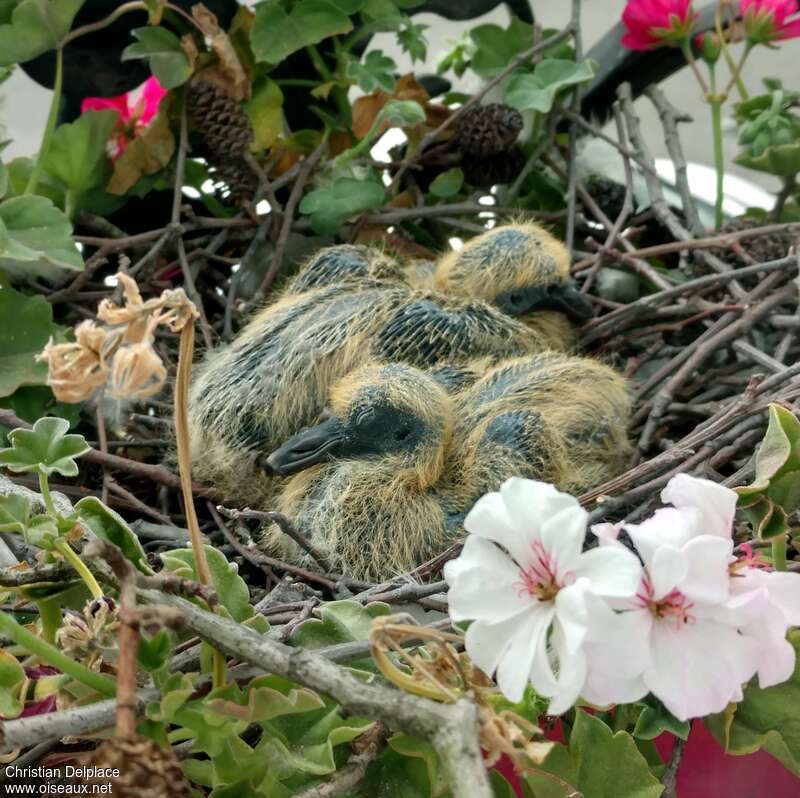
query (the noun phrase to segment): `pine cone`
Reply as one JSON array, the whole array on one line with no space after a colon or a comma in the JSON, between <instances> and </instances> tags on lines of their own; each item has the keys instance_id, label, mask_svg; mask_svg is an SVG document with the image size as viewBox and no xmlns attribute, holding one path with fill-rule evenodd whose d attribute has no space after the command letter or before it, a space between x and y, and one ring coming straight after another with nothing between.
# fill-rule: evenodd
<instances>
[{"instance_id":1,"label":"pine cone","mask_svg":"<svg viewBox=\"0 0 800 798\"><path fill-rule=\"evenodd\" d=\"M794 235L788 230L780 230L772 233L762 235L752 238L740 240L739 245L755 262L762 263L786 257L793 243ZM763 226L769 222L744 216L731 219L721 227L720 233L737 232ZM722 260L738 266L748 265L746 261L730 249L723 248L709 250Z\"/></svg>"},{"instance_id":2,"label":"pine cone","mask_svg":"<svg viewBox=\"0 0 800 798\"><path fill-rule=\"evenodd\" d=\"M200 80L190 83L187 93L187 111L194 128L201 134L205 141L213 161L218 162L234 156L242 156L246 153L253 138L252 126L240 103L228 95L217 85L208 81Z\"/></svg>"},{"instance_id":3,"label":"pine cone","mask_svg":"<svg viewBox=\"0 0 800 798\"><path fill-rule=\"evenodd\" d=\"M173 752L162 748L151 739L135 737L131 738L117 738L105 741L92 752L87 762L87 767L119 770L119 777L109 777L101 774L84 776L80 783L89 785L90 794L94 785L112 785L112 794L117 798L137 798L142 795L151 798L192 798L191 789Z\"/></svg>"},{"instance_id":4,"label":"pine cone","mask_svg":"<svg viewBox=\"0 0 800 798\"><path fill-rule=\"evenodd\" d=\"M464 173L465 181L472 186L486 188L499 184L507 184L513 182L525 165L526 159L524 152L518 147L513 147L509 151L481 157L472 155L465 155L462 160L461 167Z\"/></svg>"},{"instance_id":5,"label":"pine cone","mask_svg":"<svg viewBox=\"0 0 800 798\"><path fill-rule=\"evenodd\" d=\"M623 206L626 191L625 186L614 181L603 177L591 177L585 184L586 190L609 219L613 222L618 218Z\"/></svg>"},{"instance_id":6,"label":"pine cone","mask_svg":"<svg viewBox=\"0 0 800 798\"><path fill-rule=\"evenodd\" d=\"M500 104L490 104L488 105L475 107L467 111L457 122L454 134L453 142L463 153L475 156L486 156L504 152L512 147L523 127L522 115L514 108Z\"/></svg>"},{"instance_id":7,"label":"pine cone","mask_svg":"<svg viewBox=\"0 0 800 798\"><path fill-rule=\"evenodd\" d=\"M258 187L258 180L256 175L247 163L241 158L230 158L213 165L209 171L210 176L216 181L223 183L227 191L223 196L223 200L228 203L238 205L252 200Z\"/></svg>"}]
</instances>

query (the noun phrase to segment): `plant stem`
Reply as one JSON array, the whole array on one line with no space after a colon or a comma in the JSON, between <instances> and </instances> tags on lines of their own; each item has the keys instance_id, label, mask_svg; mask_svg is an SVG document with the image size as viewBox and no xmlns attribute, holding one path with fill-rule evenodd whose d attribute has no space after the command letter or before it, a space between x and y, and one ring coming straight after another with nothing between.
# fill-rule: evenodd
<instances>
[{"instance_id":1,"label":"plant stem","mask_svg":"<svg viewBox=\"0 0 800 798\"><path fill-rule=\"evenodd\" d=\"M63 50L59 46L56 50L56 65L53 90L47 121L35 163L25 189L25 194L34 194L37 187L44 160L49 150L52 137L56 124L59 109L63 80Z\"/></svg>"},{"instance_id":2,"label":"plant stem","mask_svg":"<svg viewBox=\"0 0 800 798\"><path fill-rule=\"evenodd\" d=\"M29 631L19 624L6 612L0 612L0 632L44 663L58 669L67 675L107 697L113 697L116 693L115 681L103 675L92 671L63 653L54 646Z\"/></svg>"},{"instance_id":3,"label":"plant stem","mask_svg":"<svg viewBox=\"0 0 800 798\"><path fill-rule=\"evenodd\" d=\"M727 95L734 84L735 84L739 93L741 100L746 100L749 96L741 78L741 70L748 55L752 48L750 44L746 43L743 55L738 65L736 65L727 43L722 27L722 11L723 5L730 7L730 3L719 2L715 12L715 29L720 45L721 51L728 67L731 72L731 79L724 93Z\"/></svg>"},{"instance_id":4,"label":"plant stem","mask_svg":"<svg viewBox=\"0 0 800 798\"><path fill-rule=\"evenodd\" d=\"M708 94L709 88L698 69L697 62L692 51L691 41L687 38L682 45L682 51L691 70L704 94Z\"/></svg>"},{"instance_id":5,"label":"plant stem","mask_svg":"<svg viewBox=\"0 0 800 798\"><path fill-rule=\"evenodd\" d=\"M787 545L785 535L781 535L773 540L771 544L772 557L773 561L773 566L776 571L787 571Z\"/></svg>"},{"instance_id":6,"label":"plant stem","mask_svg":"<svg viewBox=\"0 0 800 798\"><path fill-rule=\"evenodd\" d=\"M194 320L189 320L181 330L179 349L179 358L175 384L174 405L175 433L182 493L187 527L194 556L197 579L201 584L214 587L207 560L197 517L192 490L187 409L189 384L194 345ZM225 681L225 657L220 651L214 648L213 655L212 682L215 688L223 685Z\"/></svg>"},{"instance_id":7,"label":"plant stem","mask_svg":"<svg viewBox=\"0 0 800 798\"><path fill-rule=\"evenodd\" d=\"M721 108L725 98L716 94L716 80L715 69L714 65L709 65L710 91L707 96L707 101L710 105L714 154L714 162L716 174L715 228L717 231L722 227L723 213L724 159L721 117Z\"/></svg>"},{"instance_id":8,"label":"plant stem","mask_svg":"<svg viewBox=\"0 0 800 798\"><path fill-rule=\"evenodd\" d=\"M48 478L45 472L39 469L38 474L40 493L47 512L51 515L57 518L59 515L53 503L49 489Z\"/></svg>"},{"instance_id":9,"label":"plant stem","mask_svg":"<svg viewBox=\"0 0 800 798\"><path fill-rule=\"evenodd\" d=\"M73 567L80 576L92 594L93 598L98 599L102 598L104 594L94 577L85 564L64 538L59 538L53 546Z\"/></svg>"},{"instance_id":10,"label":"plant stem","mask_svg":"<svg viewBox=\"0 0 800 798\"><path fill-rule=\"evenodd\" d=\"M83 35L101 30L109 26L117 19L121 16L129 12L141 10L147 11L147 3L142 0L132 0L134 1L121 4L105 18L70 31L61 42L62 48L69 43Z\"/></svg>"}]
</instances>

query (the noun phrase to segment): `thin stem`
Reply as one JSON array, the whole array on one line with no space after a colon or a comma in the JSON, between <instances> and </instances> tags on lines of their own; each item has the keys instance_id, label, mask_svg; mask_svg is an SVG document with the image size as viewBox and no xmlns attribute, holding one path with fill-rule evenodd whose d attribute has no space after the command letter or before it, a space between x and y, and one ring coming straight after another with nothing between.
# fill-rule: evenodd
<instances>
[{"instance_id":1,"label":"thin stem","mask_svg":"<svg viewBox=\"0 0 800 798\"><path fill-rule=\"evenodd\" d=\"M80 663L64 654L54 646L29 631L15 621L9 612L0 612L0 632L44 663L56 668L67 675L107 697L113 697L116 693L116 686L113 680L101 674L93 672Z\"/></svg>"},{"instance_id":2,"label":"thin stem","mask_svg":"<svg viewBox=\"0 0 800 798\"><path fill-rule=\"evenodd\" d=\"M188 401L188 391L194 345L194 324L191 319L182 328L180 337L178 366L175 385L174 405L175 433L180 475L180 481L187 527L194 556L197 581L206 586L213 587L213 583L198 522L192 490L187 409ZM213 655L212 682L215 688L225 684L225 657L220 651L214 648Z\"/></svg>"},{"instance_id":3,"label":"thin stem","mask_svg":"<svg viewBox=\"0 0 800 798\"><path fill-rule=\"evenodd\" d=\"M56 48L56 65L53 90L47 121L35 163L25 189L25 194L35 193L42 169L43 162L47 155L58 116L63 80L63 48Z\"/></svg>"},{"instance_id":4,"label":"thin stem","mask_svg":"<svg viewBox=\"0 0 800 798\"><path fill-rule=\"evenodd\" d=\"M771 544L772 557L773 561L773 566L776 571L787 571L787 550L786 535L781 535L773 540Z\"/></svg>"},{"instance_id":5,"label":"thin stem","mask_svg":"<svg viewBox=\"0 0 800 798\"><path fill-rule=\"evenodd\" d=\"M102 598L104 594L94 577L85 564L69 545L65 539L61 538L55 542L54 547L72 566L80 576L92 594L93 598L98 599Z\"/></svg>"},{"instance_id":6,"label":"thin stem","mask_svg":"<svg viewBox=\"0 0 800 798\"><path fill-rule=\"evenodd\" d=\"M681 49L696 79L704 94L708 94L709 88L698 68L697 62L693 54L690 40L687 38L683 43Z\"/></svg>"},{"instance_id":7,"label":"thin stem","mask_svg":"<svg viewBox=\"0 0 800 798\"><path fill-rule=\"evenodd\" d=\"M742 100L748 99L749 95L741 79L741 72L746 61L753 47L750 43L746 43L741 59L738 64L732 67L732 75L724 91L726 97L735 84Z\"/></svg>"},{"instance_id":8,"label":"thin stem","mask_svg":"<svg viewBox=\"0 0 800 798\"><path fill-rule=\"evenodd\" d=\"M749 44L738 66L736 65L727 43L722 27L722 15L723 7L730 7L730 3L724 0L718 4L715 13L715 29L720 45L721 51L732 76L731 81L728 86L725 93L727 94L734 83L736 84L741 99L745 100L749 97L740 75L741 69L749 51Z\"/></svg>"},{"instance_id":9,"label":"thin stem","mask_svg":"<svg viewBox=\"0 0 800 798\"><path fill-rule=\"evenodd\" d=\"M711 111L712 135L714 154L714 162L716 174L715 226L717 230L721 229L723 218L724 157L722 133L721 110L723 99L716 95L716 80L715 69L714 65L709 65L709 71L711 90L707 97Z\"/></svg>"},{"instance_id":10,"label":"thin stem","mask_svg":"<svg viewBox=\"0 0 800 798\"><path fill-rule=\"evenodd\" d=\"M147 3L142 0L134 0L131 2L123 3L103 19L97 21L77 28L68 33L62 41L61 46L63 47L72 41L86 34L92 33L104 29L110 25L121 16L129 12L141 10L147 11Z\"/></svg>"},{"instance_id":11,"label":"thin stem","mask_svg":"<svg viewBox=\"0 0 800 798\"><path fill-rule=\"evenodd\" d=\"M38 470L38 475L39 487L43 502L48 513L55 517L59 515L55 507L49 490L48 477L42 470Z\"/></svg>"}]
</instances>

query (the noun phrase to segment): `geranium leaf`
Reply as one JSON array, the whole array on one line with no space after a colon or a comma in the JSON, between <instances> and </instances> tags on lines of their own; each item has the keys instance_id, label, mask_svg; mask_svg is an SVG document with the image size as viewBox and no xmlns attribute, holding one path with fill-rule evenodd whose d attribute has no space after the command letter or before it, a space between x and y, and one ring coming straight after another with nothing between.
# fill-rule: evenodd
<instances>
[{"instance_id":1,"label":"geranium leaf","mask_svg":"<svg viewBox=\"0 0 800 798\"><path fill-rule=\"evenodd\" d=\"M0 650L0 715L7 719L15 717L22 711L22 705L18 696L20 687L25 678L25 673L23 667L12 654L4 650Z\"/></svg>"},{"instance_id":2,"label":"geranium leaf","mask_svg":"<svg viewBox=\"0 0 800 798\"><path fill-rule=\"evenodd\" d=\"M96 497L91 496L82 498L75 506L77 516L96 536L112 543L118 547L126 558L142 573L150 575L153 571L148 564L146 554L135 534L121 516L102 502Z\"/></svg>"},{"instance_id":3,"label":"geranium leaf","mask_svg":"<svg viewBox=\"0 0 800 798\"><path fill-rule=\"evenodd\" d=\"M25 195L6 199L0 202L0 269L13 277L28 279L39 276L51 281L58 277L63 269L78 271L83 268L83 259L72 238L72 227L67 217L46 197L35 195Z\"/></svg>"},{"instance_id":4,"label":"geranium leaf","mask_svg":"<svg viewBox=\"0 0 800 798\"><path fill-rule=\"evenodd\" d=\"M140 667L149 672L158 670L166 664L170 655L172 645L169 632L162 628L151 637L143 636L140 637L137 655L137 660Z\"/></svg>"},{"instance_id":5,"label":"geranium leaf","mask_svg":"<svg viewBox=\"0 0 800 798\"><path fill-rule=\"evenodd\" d=\"M107 163L106 144L117 119L117 114L110 110L97 111L89 110L82 114L75 122L61 125L55 130L44 164L45 170L75 192L83 193L102 184L105 180L108 168Z\"/></svg>"},{"instance_id":6,"label":"geranium leaf","mask_svg":"<svg viewBox=\"0 0 800 798\"><path fill-rule=\"evenodd\" d=\"M251 149L255 151L270 148L283 131L283 118L282 107L284 98L280 88L274 81L266 79L255 87L251 98L245 105L245 110L252 125L254 136Z\"/></svg>"},{"instance_id":7,"label":"geranium leaf","mask_svg":"<svg viewBox=\"0 0 800 798\"><path fill-rule=\"evenodd\" d=\"M9 396L22 386L42 385L46 383L48 369L47 364L36 360L36 356L40 353L48 341L60 328L53 323L52 305L40 294L26 295L0 283L0 334L0 398Z\"/></svg>"},{"instance_id":8,"label":"geranium leaf","mask_svg":"<svg viewBox=\"0 0 800 798\"><path fill-rule=\"evenodd\" d=\"M7 66L25 62L41 54L58 46L70 29L73 20L77 12L83 4L84 0L23 0L14 7L8 24L0 25L0 66Z\"/></svg>"},{"instance_id":9,"label":"geranium leaf","mask_svg":"<svg viewBox=\"0 0 800 798\"><path fill-rule=\"evenodd\" d=\"M380 205L384 201L385 190L382 184L372 179L360 180L353 178L338 178L332 185L311 191L302 200L299 207L300 212L311 217L311 225L315 232L321 235L331 235L337 232L343 223L354 214Z\"/></svg>"},{"instance_id":10,"label":"geranium leaf","mask_svg":"<svg viewBox=\"0 0 800 798\"><path fill-rule=\"evenodd\" d=\"M780 761L788 770L800 778L800 714L796 711L800 701L800 657L797 657L793 676L786 682L764 689L754 686L745 688L743 701L728 708L725 712L704 718L705 724L727 753L734 755L744 755L763 749ZM789 641L800 654L800 631L792 630L789 634Z\"/></svg>"},{"instance_id":11,"label":"geranium leaf","mask_svg":"<svg viewBox=\"0 0 800 798\"><path fill-rule=\"evenodd\" d=\"M70 477L77 475L78 469L75 459L90 450L83 436L76 434L67 434L70 426L68 421L59 418L49 417L37 420L30 431L19 427L8 434L12 447L0 449L0 464L15 472L41 471L49 475L55 473Z\"/></svg>"},{"instance_id":12,"label":"geranium leaf","mask_svg":"<svg viewBox=\"0 0 800 798\"><path fill-rule=\"evenodd\" d=\"M106 189L109 194L120 195L126 194L142 176L154 174L164 168L169 162L175 150L175 138L169 124L167 103L162 100L158 113L144 131L130 142L123 153L114 161L113 172Z\"/></svg>"},{"instance_id":13,"label":"geranium leaf","mask_svg":"<svg viewBox=\"0 0 800 798\"><path fill-rule=\"evenodd\" d=\"M425 111L419 103L413 100L390 100L382 108L380 114L381 118L393 125L402 126L407 126L419 124L425 121Z\"/></svg>"},{"instance_id":14,"label":"geranium leaf","mask_svg":"<svg viewBox=\"0 0 800 798\"><path fill-rule=\"evenodd\" d=\"M27 528L30 518L32 503L30 497L20 494L11 493L0 496L0 532L13 532L19 534L23 534Z\"/></svg>"},{"instance_id":15,"label":"geranium leaf","mask_svg":"<svg viewBox=\"0 0 800 798\"><path fill-rule=\"evenodd\" d=\"M633 732L633 736L640 739L653 740L665 731L687 741L691 726L689 721L680 721L676 718L655 698L643 701L644 706L636 722Z\"/></svg>"},{"instance_id":16,"label":"geranium leaf","mask_svg":"<svg viewBox=\"0 0 800 798\"><path fill-rule=\"evenodd\" d=\"M308 619L297 626L291 637L292 645L309 648L319 648L331 645L362 640L367 640L374 618L389 614L390 606L381 602L374 602L364 606L357 602L349 599L324 603L319 610L321 617Z\"/></svg>"},{"instance_id":17,"label":"geranium leaf","mask_svg":"<svg viewBox=\"0 0 800 798\"><path fill-rule=\"evenodd\" d=\"M350 32L353 27L351 19L333 3L325 0L301 0L288 12L278 4L262 3L256 7L256 13L251 32L251 44L256 60L276 64L282 61L291 54L309 45L315 44L331 36Z\"/></svg>"},{"instance_id":18,"label":"geranium leaf","mask_svg":"<svg viewBox=\"0 0 800 798\"><path fill-rule=\"evenodd\" d=\"M582 61L578 63L569 60L553 59L545 59L537 65L533 72L516 72L510 77L505 90L505 102L519 110L533 110L544 114L551 110L555 99L559 92L571 86L586 82L594 76L594 66L592 61Z\"/></svg>"},{"instance_id":19,"label":"geranium leaf","mask_svg":"<svg viewBox=\"0 0 800 798\"><path fill-rule=\"evenodd\" d=\"M316 693L308 689L292 687L286 691L283 682L275 684L275 677L265 676L252 681L246 692L246 703L231 701L220 698L210 698L207 703L207 708L211 711L251 723L267 721L285 715L307 712L324 707L324 702Z\"/></svg>"},{"instance_id":20,"label":"geranium leaf","mask_svg":"<svg viewBox=\"0 0 800 798\"><path fill-rule=\"evenodd\" d=\"M430 191L439 198L447 198L452 197L460 191L464 181L464 173L460 168L454 167L440 174L434 179L430 185Z\"/></svg>"},{"instance_id":21,"label":"geranium leaf","mask_svg":"<svg viewBox=\"0 0 800 798\"><path fill-rule=\"evenodd\" d=\"M585 796L593 798L659 798L664 789L653 774L631 735L623 731L614 733L603 721L583 711L577 711L568 746L555 745L539 768L554 775ZM524 780L538 798L563 798L565 788L542 776L530 775Z\"/></svg>"},{"instance_id":22,"label":"geranium leaf","mask_svg":"<svg viewBox=\"0 0 800 798\"><path fill-rule=\"evenodd\" d=\"M512 59L532 46L533 42L533 27L513 17L508 28L504 29L495 24L480 25L472 29L469 34L475 49L471 59L471 68L482 77L491 77L506 68Z\"/></svg>"},{"instance_id":23,"label":"geranium leaf","mask_svg":"<svg viewBox=\"0 0 800 798\"><path fill-rule=\"evenodd\" d=\"M394 89L395 83L394 73L398 67L393 59L387 56L381 50L374 50L369 52L363 57L363 61L352 59L348 61L346 68L346 77L355 81L363 91L368 93L380 89L389 93Z\"/></svg>"},{"instance_id":24,"label":"geranium leaf","mask_svg":"<svg viewBox=\"0 0 800 798\"><path fill-rule=\"evenodd\" d=\"M249 602L249 591L247 585L238 572L236 563L229 563L222 552L210 546L205 546L207 560L212 579L212 584L221 604L235 621L242 622L253 615L253 609ZM194 554L190 548L165 551L160 556L165 568L184 578L196 580Z\"/></svg>"},{"instance_id":25,"label":"geranium leaf","mask_svg":"<svg viewBox=\"0 0 800 798\"><path fill-rule=\"evenodd\" d=\"M131 33L138 41L126 47L121 56L122 61L147 58L152 72L163 88L170 89L181 85L192 75L192 67L178 37L166 28L154 26L133 29Z\"/></svg>"},{"instance_id":26,"label":"geranium leaf","mask_svg":"<svg viewBox=\"0 0 800 798\"><path fill-rule=\"evenodd\" d=\"M424 61L427 53L427 40L423 32L429 26L421 24L413 24L409 19L397 33L397 39L400 44L403 51L409 54L413 65L417 60Z\"/></svg>"},{"instance_id":27,"label":"geranium leaf","mask_svg":"<svg viewBox=\"0 0 800 798\"><path fill-rule=\"evenodd\" d=\"M734 162L748 168L783 177L791 177L800 172L800 144L794 143L776 144L769 146L759 156L749 152L743 152L734 157Z\"/></svg>"}]
</instances>

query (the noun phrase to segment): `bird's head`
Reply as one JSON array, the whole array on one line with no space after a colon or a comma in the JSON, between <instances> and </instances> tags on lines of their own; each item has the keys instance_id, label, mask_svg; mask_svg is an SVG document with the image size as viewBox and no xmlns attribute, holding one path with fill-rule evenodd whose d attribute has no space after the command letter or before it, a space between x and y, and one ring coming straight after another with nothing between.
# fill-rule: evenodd
<instances>
[{"instance_id":1,"label":"bird's head","mask_svg":"<svg viewBox=\"0 0 800 798\"><path fill-rule=\"evenodd\" d=\"M438 264L434 277L434 288L443 293L474 299L481 299L526 322L544 313L561 314L578 325L592 316L592 306L577 289L569 274L570 258L566 247L545 229L535 224L527 222L499 226L466 242L461 249L448 254Z\"/></svg>"},{"instance_id":2,"label":"bird's head","mask_svg":"<svg viewBox=\"0 0 800 798\"><path fill-rule=\"evenodd\" d=\"M434 483L442 470L445 450L452 432L453 414L451 400L441 385L429 375L412 367L396 364L371 364L360 368L345 377L334 386L330 399L331 412L324 421L295 435L270 454L266 462L272 470L281 475L291 475L315 464L333 460L379 461L393 473L408 474L422 489Z\"/></svg>"}]
</instances>

